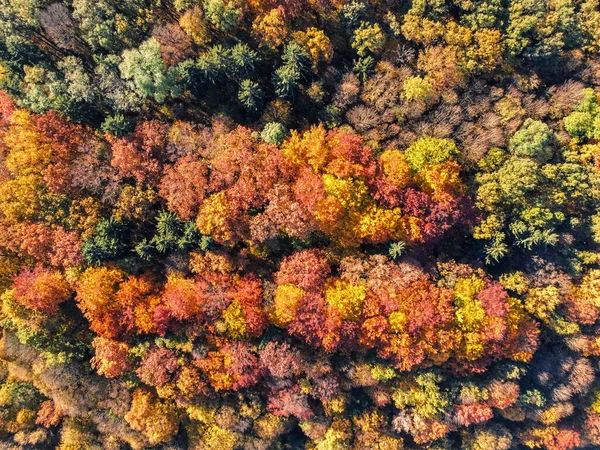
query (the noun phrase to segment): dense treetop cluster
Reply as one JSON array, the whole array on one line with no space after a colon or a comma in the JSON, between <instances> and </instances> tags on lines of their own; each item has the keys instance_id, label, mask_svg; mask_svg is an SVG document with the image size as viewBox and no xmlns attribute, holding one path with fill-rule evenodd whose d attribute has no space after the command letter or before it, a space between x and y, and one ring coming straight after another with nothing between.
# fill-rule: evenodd
<instances>
[{"instance_id":1,"label":"dense treetop cluster","mask_svg":"<svg viewBox=\"0 0 600 450\"><path fill-rule=\"evenodd\" d=\"M600 448L600 0L283 0L0 0L0 448L10 450L247 450L499 450L522 449L563 450Z\"/></svg>"}]
</instances>

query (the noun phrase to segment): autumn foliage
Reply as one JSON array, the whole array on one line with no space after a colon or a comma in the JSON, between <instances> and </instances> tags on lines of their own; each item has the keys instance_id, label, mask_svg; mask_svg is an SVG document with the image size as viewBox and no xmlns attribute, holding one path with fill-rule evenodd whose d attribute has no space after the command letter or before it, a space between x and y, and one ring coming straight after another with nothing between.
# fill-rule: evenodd
<instances>
[{"instance_id":1,"label":"autumn foliage","mask_svg":"<svg viewBox=\"0 0 600 450\"><path fill-rule=\"evenodd\" d=\"M522 449L563 450L600 448L600 5L597 0L534 1L212 0L101 0L41 1L0 1L0 448L13 450L180 449L205 450L503 450Z\"/></svg>"}]
</instances>

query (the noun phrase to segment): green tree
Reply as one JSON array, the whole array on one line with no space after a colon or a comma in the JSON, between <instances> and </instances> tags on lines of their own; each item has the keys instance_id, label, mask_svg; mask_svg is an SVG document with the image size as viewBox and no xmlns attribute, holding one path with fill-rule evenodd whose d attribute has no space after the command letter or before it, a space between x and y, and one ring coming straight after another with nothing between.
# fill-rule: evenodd
<instances>
[{"instance_id":1,"label":"green tree","mask_svg":"<svg viewBox=\"0 0 600 450\"><path fill-rule=\"evenodd\" d=\"M592 232L590 218L598 206L600 181L590 166L584 163L576 150L552 151L552 131L546 124L528 119L509 141L509 155L498 149L489 152L479 165L488 173L479 173L476 177L478 183L477 206L484 214L484 219L475 227L474 238L486 240L485 250L487 262L498 261L515 249L520 249L534 254L540 250L552 248L564 257L573 271L588 259L584 253L593 250L589 243Z\"/></svg>"},{"instance_id":2,"label":"green tree","mask_svg":"<svg viewBox=\"0 0 600 450\"><path fill-rule=\"evenodd\" d=\"M116 137L122 137L133 131L134 127L132 121L127 118L121 114L117 114L108 117L105 119L101 126L102 131L105 133L111 134Z\"/></svg>"},{"instance_id":3,"label":"green tree","mask_svg":"<svg viewBox=\"0 0 600 450\"><path fill-rule=\"evenodd\" d=\"M567 132L572 136L582 139L589 139L591 138L600 139L600 107L597 96L593 89L589 88L584 90L584 100L576 106L575 110L571 114L564 118L564 126Z\"/></svg>"},{"instance_id":4,"label":"green tree","mask_svg":"<svg viewBox=\"0 0 600 450\"><path fill-rule=\"evenodd\" d=\"M38 113L43 113L52 109L64 112L69 111L72 100L68 93L68 87L63 78L59 72L49 70L39 65L35 66L26 66L24 69L25 74L21 88L22 93L21 103L32 111Z\"/></svg>"},{"instance_id":5,"label":"green tree","mask_svg":"<svg viewBox=\"0 0 600 450\"><path fill-rule=\"evenodd\" d=\"M359 57L363 57L371 54L376 53L382 49L386 41L386 36L378 23L372 24L366 22L362 22L359 28L355 30L352 40L352 46L356 51Z\"/></svg>"},{"instance_id":6,"label":"green tree","mask_svg":"<svg viewBox=\"0 0 600 450\"><path fill-rule=\"evenodd\" d=\"M196 227L194 222L185 222L179 219L173 212L167 211L161 211L156 220L156 233L151 242L160 253L166 253L171 251L188 249L199 244L201 236Z\"/></svg>"},{"instance_id":7,"label":"green tree","mask_svg":"<svg viewBox=\"0 0 600 450\"><path fill-rule=\"evenodd\" d=\"M102 220L97 226L94 234L83 242L82 249L82 255L85 261L89 264L97 266L107 261L114 261L126 256L129 250L128 236L130 231L127 225L111 218Z\"/></svg>"},{"instance_id":8,"label":"green tree","mask_svg":"<svg viewBox=\"0 0 600 450\"><path fill-rule=\"evenodd\" d=\"M173 66L167 69L162 60L160 49L160 45L154 38L150 38L141 44L138 49L130 49L123 52L121 64L119 66L123 79L130 80L137 93L143 98L152 98L159 103L163 103L168 97L176 97L180 94L180 89L178 85L177 72Z\"/></svg>"},{"instance_id":9,"label":"green tree","mask_svg":"<svg viewBox=\"0 0 600 450\"><path fill-rule=\"evenodd\" d=\"M70 97L78 102L82 102L90 104L94 104L97 98L97 93L93 82L88 73L84 70L84 66L82 60L73 56L69 56L60 61L58 66L64 75L67 93Z\"/></svg>"},{"instance_id":10,"label":"green tree","mask_svg":"<svg viewBox=\"0 0 600 450\"><path fill-rule=\"evenodd\" d=\"M250 78L256 73L256 67L259 62L259 58L257 52L253 50L246 44L241 43L234 46L231 50L230 55L231 64L229 71L231 77L236 80Z\"/></svg>"},{"instance_id":11,"label":"green tree","mask_svg":"<svg viewBox=\"0 0 600 450\"><path fill-rule=\"evenodd\" d=\"M353 29L357 28L367 17L367 13L369 8L369 4L367 2L359 0L351 0L353 1L344 4L340 12L340 17L347 27Z\"/></svg>"},{"instance_id":12,"label":"green tree","mask_svg":"<svg viewBox=\"0 0 600 450\"><path fill-rule=\"evenodd\" d=\"M475 2L468 0L460 0L455 2L459 7L463 8L463 14L461 18L461 23L474 31L486 28L500 28L506 19L507 14L501 0L490 0Z\"/></svg>"},{"instance_id":13,"label":"green tree","mask_svg":"<svg viewBox=\"0 0 600 450\"><path fill-rule=\"evenodd\" d=\"M231 56L231 50L226 48L219 44L209 48L207 52L200 56L196 62L196 66L204 81L214 84L225 82L225 78L234 65Z\"/></svg>"},{"instance_id":14,"label":"green tree","mask_svg":"<svg viewBox=\"0 0 600 450\"><path fill-rule=\"evenodd\" d=\"M286 99L292 99L294 98L299 85L300 78L299 73L287 66L282 66L275 71L273 78L273 83L276 94L280 97Z\"/></svg>"},{"instance_id":15,"label":"green tree","mask_svg":"<svg viewBox=\"0 0 600 450\"><path fill-rule=\"evenodd\" d=\"M405 80L403 84L403 93L404 97L408 100L413 100L417 101L426 102L433 97L433 87L431 83L426 79L416 76L415 77L411 77Z\"/></svg>"},{"instance_id":16,"label":"green tree","mask_svg":"<svg viewBox=\"0 0 600 450\"><path fill-rule=\"evenodd\" d=\"M298 73L299 77L304 77L310 71L311 65L310 57L300 44L294 41L292 41L286 45L282 55L282 59L284 66L297 73Z\"/></svg>"},{"instance_id":17,"label":"green tree","mask_svg":"<svg viewBox=\"0 0 600 450\"><path fill-rule=\"evenodd\" d=\"M451 140L429 137L425 137L417 140L405 151L405 159L414 171L419 171L427 164L440 164L452 158L456 158L460 153L456 145Z\"/></svg>"},{"instance_id":18,"label":"green tree","mask_svg":"<svg viewBox=\"0 0 600 450\"><path fill-rule=\"evenodd\" d=\"M373 73L375 65L375 60L370 55L365 57L361 57L354 61L353 71L361 82L366 82L369 76Z\"/></svg>"},{"instance_id":19,"label":"green tree","mask_svg":"<svg viewBox=\"0 0 600 450\"><path fill-rule=\"evenodd\" d=\"M238 94L238 98L243 107L248 111L253 113L257 112L262 108L264 101L264 93L257 82L247 79L246 79L241 82Z\"/></svg>"},{"instance_id":20,"label":"green tree","mask_svg":"<svg viewBox=\"0 0 600 450\"><path fill-rule=\"evenodd\" d=\"M286 137L288 135L288 131L284 125L280 123L276 122L270 122L265 125L261 133L261 137L266 143L271 144L280 145Z\"/></svg>"},{"instance_id":21,"label":"green tree","mask_svg":"<svg viewBox=\"0 0 600 450\"><path fill-rule=\"evenodd\" d=\"M219 30L226 32L232 31L234 29L238 26L242 13L241 9L236 7L232 1L220 0L206 0L204 3L204 10L205 18Z\"/></svg>"},{"instance_id":22,"label":"green tree","mask_svg":"<svg viewBox=\"0 0 600 450\"><path fill-rule=\"evenodd\" d=\"M297 42L293 41L286 46L282 55L282 60L284 64L276 70L273 76L273 83L276 94L280 97L292 100L295 96L300 83L306 76L310 69L311 65L309 56L303 48Z\"/></svg>"},{"instance_id":23,"label":"green tree","mask_svg":"<svg viewBox=\"0 0 600 450\"><path fill-rule=\"evenodd\" d=\"M95 53L102 50L114 53L119 53L125 48L139 44L147 28L136 23L136 19L144 6L144 1L125 1L117 3L105 0L73 0L72 4L73 10L73 17L77 22L82 37Z\"/></svg>"},{"instance_id":24,"label":"green tree","mask_svg":"<svg viewBox=\"0 0 600 450\"><path fill-rule=\"evenodd\" d=\"M561 51L578 47L582 34L574 2L568 0L554 3L540 0L517 0L511 2L508 11L508 16L506 32L506 41L508 50L513 56L532 57L550 57L558 55Z\"/></svg>"},{"instance_id":25,"label":"green tree","mask_svg":"<svg viewBox=\"0 0 600 450\"><path fill-rule=\"evenodd\" d=\"M509 151L517 157L531 158L540 163L544 163L551 159L553 155L553 151L551 147L552 139L552 132L549 127L545 123L528 118L520 129L509 139Z\"/></svg>"},{"instance_id":26,"label":"green tree","mask_svg":"<svg viewBox=\"0 0 600 450\"><path fill-rule=\"evenodd\" d=\"M541 175L538 164L530 159L526 158L520 158L516 157L508 160L498 172L498 181L504 195L509 198L520 199L525 202L525 196L540 186L541 179Z\"/></svg>"},{"instance_id":27,"label":"green tree","mask_svg":"<svg viewBox=\"0 0 600 450\"><path fill-rule=\"evenodd\" d=\"M120 57L113 55L103 57L98 56L96 59L97 64L95 68L94 80L101 94L102 99L108 108L117 111L138 112L143 102L141 95L135 89L131 84L121 78L119 69Z\"/></svg>"}]
</instances>

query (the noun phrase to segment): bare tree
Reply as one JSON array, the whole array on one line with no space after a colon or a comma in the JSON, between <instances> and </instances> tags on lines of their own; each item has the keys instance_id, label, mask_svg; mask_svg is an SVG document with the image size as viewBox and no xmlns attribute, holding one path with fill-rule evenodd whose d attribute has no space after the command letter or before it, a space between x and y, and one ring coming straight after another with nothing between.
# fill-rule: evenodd
<instances>
[{"instance_id":1,"label":"bare tree","mask_svg":"<svg viewBox=\"0 0 600 450\"><path fill-rule=\"evenodd\" d=\"M61 49L66 50L74 51L78 53L85 49L85 45L77 34L77 27L70 15L68 8L63 3L53 3L40 12L40 22L45 32L52 41Z\"/></svg>"}]
</instances>

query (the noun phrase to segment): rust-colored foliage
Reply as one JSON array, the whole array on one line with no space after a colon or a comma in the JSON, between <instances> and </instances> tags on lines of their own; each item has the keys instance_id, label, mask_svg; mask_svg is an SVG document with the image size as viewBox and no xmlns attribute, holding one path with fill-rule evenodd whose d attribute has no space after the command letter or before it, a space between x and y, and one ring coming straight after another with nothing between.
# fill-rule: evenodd
<instances>
[{"instance_id":1,"label":"rust-colored foliage","mask_svg":"<svg viewBox=\"0 0 600 450\"><path fill-rule=\"evenodd\" d=\"M60 304L70 299L73 293L72 288L63 275L59 271L37 267L32 270L24 269L14 280L14 297L16 301L29 308L51 315L56 314Z\"/></svg>"}]
</instances>

